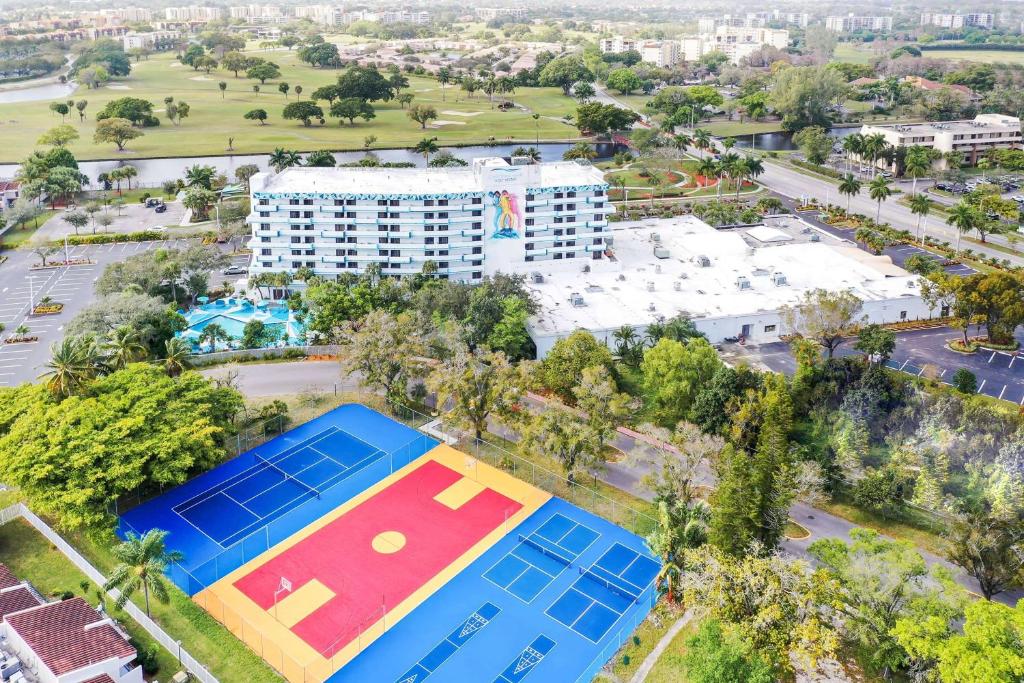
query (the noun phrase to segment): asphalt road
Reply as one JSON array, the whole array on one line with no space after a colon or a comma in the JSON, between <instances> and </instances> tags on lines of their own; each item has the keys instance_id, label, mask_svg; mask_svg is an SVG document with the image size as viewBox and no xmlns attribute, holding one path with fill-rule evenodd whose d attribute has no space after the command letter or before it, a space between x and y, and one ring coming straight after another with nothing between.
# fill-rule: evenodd
<instances>
[{"instance_id":1,"label":"asphalt road","mask_svg":"<svg viewBox=\"0 0 1024 683\"><path fill-rule=\"evenodd\" d=\"M26 250L4 251L7 260L0 265L0 321L5 329L0 338L7 339L19 325L27 325L30 335L38 337L37 341L13 344L0 343L0 386L14 386L26 381L33 381L42 373L49 358L51 345L61 339L66 325L93 300L95 282L106 266L141 252L162 248L184 249L191 240L170 240L70 247L67 254L71 258L88 258L94 263L32 271L31 266L39 262L38 256ZM65 306L58 315L30 316L30 298L37 304L46 295ZM232 279L212 272L210 280L211 288ZM233 261L247 265L249 256L238 256ZM60 252L52 257L62 259L64 255Z\"/></svg>"},{"instance_id":2,"label":"asphalt road","mask_svg":"<svg viewBox=\"0 0 1024 683\"><path fill-rule=\"evenodd\" d=\"M758 177L758 182L781 195L794 199L813 197L825 202L842 206L846 205L846 198L838 193L837 186L831 182L798 172L771 160L766 160L764 174ZM882 204L880 216L882 221L889 223L898 229L916 230L917 218L908 208L898 203L895 196ZM956 231L945 223L941 216L928 216L927 231L931 237L956 243ZM878 210L877 204L867 196L865 188L860 195L852 198L850 205L852 211L873 217ZM1001 259L1008 258L1016 265L1024 265L1024 257L1011 255L985 246L971 243L969 247L976 252ZM989 241L1006 246L1004 237L992 236Z\"/></svg>"},{"instance_id":3,"label":"asphalt road","mask_svg":"<svg viewBox=\"0 0 1024 683\"><path fill-rule=\"evenodd\" d=\"M894 369L916 376L925 375L936 378L948 384L957 369L966 368L976 375L980 393L1024 406L1024 356L1015 353L995 352L980 352L973 354L960 354L946 348L946 341L961 337L961 331L946 327L898 332L896 349L888 364ZM795 362L786 343L778 342L770 344L750 345L726 344L723 348L723 355L732 362L745 360L753 365L789 375L795 370ZM860 353L853 349L852 340L837 348L837 355L846 356Z\"/></svg>"},{"instance_id":4,"label":"asphalt road","mask_svg":"<svg viewBox=\"0 0 1024 683\"><path fill-rule=\"evenodd\" d=\"M212 377L224 377L229 372L237 372L236 385L247 396L264 398L305 391L331 392L357 387L352 378L343 378L337 361L298 361L266 364L244 364L228 368L222 366L201 371L205 375ZM785 540L782 549L796 556L808 558L807 548L815 540L822 538L849 538L849 532L857 525L798 501L790 508L790 517L810 531L810 536L801 540ZM651 470L651 465L640 458L627 457L618 462L608 463L601 477L606 483L649 500L653 497L651 491L642 482ZM924 551L920 552L929 564L941 564L950 568L961 585L977 592L977 584L944 559ZM634 453L640 446L633 437L619 432L612 445L625 454ZM996 599L1011 605L1024 596L1024 589L1000 594ZM714 486L715 480L709 468L705 465L699 475L702 484ZM516 436L500 425L493 423L488 427L495 433L514 440ZM543 408L542 404L532 403L538 410Z\"/></svg>"}]
</instances>

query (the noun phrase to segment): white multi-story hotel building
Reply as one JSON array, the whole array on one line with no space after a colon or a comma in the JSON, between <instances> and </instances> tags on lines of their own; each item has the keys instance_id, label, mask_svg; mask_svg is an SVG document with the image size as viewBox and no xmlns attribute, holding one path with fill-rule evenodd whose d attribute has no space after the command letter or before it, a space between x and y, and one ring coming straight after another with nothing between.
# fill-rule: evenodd
<instances>
[{"instance_id":1,"label":"white multi-story hotel building","mask_svg":"<svg viewBox=\"0 0 1024 683\"><path fill-rule=\"evenodd\" d=\"M992 29L995 25L995 15L991 13L969 13L965 14L955 13L932 13L926 12L921 15L921 25L926 26L930 25L950 29L959 29L967 27L974 27Z\"/></svg>"},{"instance_id":2,"label":"white multi-story hotel building","mask_svg":"<svg viewBox=\"0 0 1024 683\"><path fill-rule=\"evenodd\" d=\"M699 60L703 55L713 52L720 52L725 54L733 64L739 64L742 59L766 45L785 50L789 43L789 31L782 29L747 27L717 26L714 33L683 37L680 42L680 55L685 62L693 62Z\"/></svg>"},{"instance_id":3,"label":"white multi-story hotel building","mask_svg":"<svg viewBox=\"0 0 1024 683\"><path fill-rule=\"evenodd\" d=\"M481 158L464 168L323 168L293 167L278 173L259 173L250 180L252 211L247 220L252 228L250 273L289 271L307 267L323 277L362 272L371 264L379 264L384 275L399 276L418 274L428 260L437 266L439 276L465 282L479 282L487 273L510 271L529 262L601 259L606 249L607 215L614 210L607 198L607 185L600 170L574 162L511 164L500 158Z\"/></svg>"}]
</instances>

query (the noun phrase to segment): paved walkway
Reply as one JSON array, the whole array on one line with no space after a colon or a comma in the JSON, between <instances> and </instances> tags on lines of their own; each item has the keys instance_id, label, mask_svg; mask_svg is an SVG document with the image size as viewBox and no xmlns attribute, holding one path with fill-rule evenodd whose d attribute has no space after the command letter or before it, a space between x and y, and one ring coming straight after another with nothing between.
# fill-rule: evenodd
<instances>
[{"instance_id":1,"label":"paved walkway","mask_svg":"<svg viewBox=\"0 0 1024 683\"><path fill-rule=\"evenodd\" d=\"M673 640L685 626L689 623L693 616L692 612L688 611L674 623L643 662L628 683L642 683L644 682L658 660L669 646Z\"/></svg>"}]
</instances>

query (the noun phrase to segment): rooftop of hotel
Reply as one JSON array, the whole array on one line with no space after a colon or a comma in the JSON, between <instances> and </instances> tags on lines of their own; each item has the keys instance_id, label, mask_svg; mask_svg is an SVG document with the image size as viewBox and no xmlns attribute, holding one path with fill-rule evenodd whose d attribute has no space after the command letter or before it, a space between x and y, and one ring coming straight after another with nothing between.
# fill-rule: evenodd
<instances>
[{"instance_id":1,"label":"rooftop of hotel","mask_svg":"<svg viewBox=\"0 0 1024 683\"><path fill-rule=\"evenodd\" d=\"M639 224L618 224L612 234L614 259L533 262L523 265L529 287L539 296L542 313L530 320L531 328L548 333L566 333L579 328L595 330L616 328L624 324L643 325L680 314L694 319L727 317L771 311L793 303L806 291L817 288L851 291L866 302L919 296L918 278L895 266L887 256L873 256L844 241L838 240L793 216L769 219L766 226L747 229L716 230L691 215ZM741 289L737 282L743 277L748 287Z\"/></svg>"},{"instance_id":2,"label":"rooftop of hotel","mask_svg":"<svg viewBox=\"0 0 1024 683\"><path fill-rule=\"evenodd\" d=\"M592 166L571 161L563 161L514 166L499 157L475 160L467 167L417 168L356 167L290 167L279 173L258 174L252 184L253 192L299 193L418 194L441 194L479 192L484 189L480 175L474 167L511 169L522 168L528 175L527 186L551 187L595 184L604 184L603 174Z\"/></svg>"}]
</instances>

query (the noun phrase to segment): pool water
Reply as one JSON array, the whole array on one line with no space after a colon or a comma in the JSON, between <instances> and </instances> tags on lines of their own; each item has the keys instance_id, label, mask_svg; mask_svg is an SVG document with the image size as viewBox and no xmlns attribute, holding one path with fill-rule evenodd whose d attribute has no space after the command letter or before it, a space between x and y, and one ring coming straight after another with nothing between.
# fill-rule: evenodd
<instances>
[{"instance_id":1,"label":"pool water","mask_svg":"<svg viewBox=\"0 0 1024 683\"><path fill-rule=\"evenodd\" d=\"M305 329L286 306L274 304L254 304L248 300L237 298L225 298L198 306L187 312L181 311L187 322L187 328L177 335L191 342L196 352L210 352L210 345L208 341L199 342L204 329L211 324L218 324L232 338L227 342L217 342L215 350L239 348L246 323L252 320L262 320L267 328L277 331L277 340L274 346L300 345L305 343Z\"/></svg>"}]
</instances>

